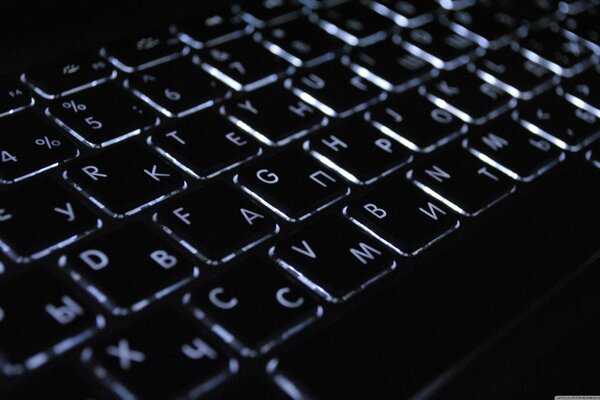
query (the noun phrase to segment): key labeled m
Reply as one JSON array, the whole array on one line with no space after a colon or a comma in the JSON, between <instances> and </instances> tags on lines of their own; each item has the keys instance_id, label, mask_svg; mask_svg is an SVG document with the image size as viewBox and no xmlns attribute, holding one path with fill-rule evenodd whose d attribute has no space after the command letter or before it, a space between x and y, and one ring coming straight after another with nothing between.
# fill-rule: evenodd
<instances>
[{"instance_id":1,"label":"key labeled m","mask_svg":"<svg viewBox=\"0 0 600 400\"><path fill-rule=\"evenodd\" d=\"M362 242L357 245L361 249L351 248L349 249L350 253L362 263L363 265L367 265L369 262L374 260L376 255L381 255L382 253L378 250Z\"/></svg>"},{"instance_id":2,"label":"key labeled m","mask_svg":"<svg viewBox=\"0 0 600 400\"><path fill-rule=\"evenodd\" d=\"M509 145L509 142L505 139L491 132L482 137L482 141L489 147L495 151L499 150L508 145Z\"/></svg>"}]
</instances>

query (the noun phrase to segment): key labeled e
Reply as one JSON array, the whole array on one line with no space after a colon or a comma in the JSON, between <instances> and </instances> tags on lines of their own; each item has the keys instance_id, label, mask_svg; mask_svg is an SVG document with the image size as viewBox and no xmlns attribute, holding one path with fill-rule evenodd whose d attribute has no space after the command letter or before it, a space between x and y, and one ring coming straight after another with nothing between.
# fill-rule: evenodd
<instances>
[{"instance_id":1,"label":"key labeled e","mask_svg":"<svg viewBox=\"0 0 600 400\"><path fill-rule=\"evenodd\" d=\"M216 287L210 291L208 296L211 303L217 307L221 309L227 310L232 309L236 307L238 303L238 299L234 297L228 299L220 298L225 292L224 288L220 287Z\"/></svg>"}]
</instances>

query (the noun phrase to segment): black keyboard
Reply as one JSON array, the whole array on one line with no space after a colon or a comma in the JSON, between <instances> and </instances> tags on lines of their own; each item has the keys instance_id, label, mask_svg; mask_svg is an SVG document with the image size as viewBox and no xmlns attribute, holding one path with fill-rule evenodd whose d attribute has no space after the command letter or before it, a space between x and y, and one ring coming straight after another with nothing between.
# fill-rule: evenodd
<instances>
[{"instance_id":1,"label":"black keyboard","mask_svg":"<svg viewBox=\"0 0 600 400\"><path fill-rule=\"evenodd\" d=\"M60 59L0 79L0 398L6 399L337 398L390 398L385 385L366 392L339 388L361 376L339 372L356 362L346 348L362 348L361 366L397 370L409 380L391 398L428 398L441 386L428 386L439 374L493 336L509 320L572 273L532 271L530 280L539 279L539 292L515 298L505 315L484 312L459 295L435 298L460 272L442 267L438 255L454 246L458 236L471 234L486 225L528 244L529 238L512 223L545 223L544 215L514 215L504 221L494 213L520 199L531 204L553 197L534 198L560 176L583 170L592 182L588 200L596 205L600 169L600 43L597 1L354 0L266 0L241 2L216 13L198 15ZM399 296L407 302L388 309L406 317L411 326L392 324L384 342L368 343L362 335L346 333L362 323L374 330L387 329L385 311L372 312L372 296L395 297L387 285L404 279L427 263L441 267L405 283ZM452 332L456 327L444 319L461 319L461 308L475 325L468 340L448 340L446 350L440 344L444 337L426 328ZM489 264L489 276L475 270L468 280L474 287L489 279L501 286L507 278L486 256L476 255L478 262ZM580 203L581 216L572 216L583 232L597 232L598 210ZM406 357L407 366L386 365L386 346L394 356ZM447 260L451 263L474 249L461 243ZM583 255L600 250L591 237L580 249ZM568 192L577 200L584 179L582 174ZM480 241L491 244L495 237L481 232ZM445 391L460 393L459 381ZM403 332L396 347L393 332ZM544 229L560 229L550 221Z\"/></svg>"}]
</instances>

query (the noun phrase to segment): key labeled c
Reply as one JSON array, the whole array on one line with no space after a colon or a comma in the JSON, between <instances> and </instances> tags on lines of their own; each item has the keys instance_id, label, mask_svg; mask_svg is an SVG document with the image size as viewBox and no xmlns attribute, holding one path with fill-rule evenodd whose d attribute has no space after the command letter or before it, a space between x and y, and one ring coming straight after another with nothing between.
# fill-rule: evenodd
<instances>
[{"instance_id":1,"label":"key labeled c","mask_svg":"<svg viewBox=\"0 0 600 400\"><path fill-rule=\"evenodd\" d=\"M226 291L222 287L218 287L213 289L209 293L208 297L212 304L219 308L227 310L232 309L237 306L238 302L237 298L233 297L228 300L223 300L218 297Z\"/></svg>"},{"instance_id":2,"label":"key labeled c","mask_svg":"<svg viewBox=\"0 0 600 400\"><path fill-rule=\"evenodd\" d=\"M287 308L297 308L303 305L304 301L303 297L298 297L296 300L292 301L288 300L285 296L287 294L291 291L289 287L283 287L278 290L276 294L276 298L279 303L283 306Z\"/></svg>"}]
</instances>

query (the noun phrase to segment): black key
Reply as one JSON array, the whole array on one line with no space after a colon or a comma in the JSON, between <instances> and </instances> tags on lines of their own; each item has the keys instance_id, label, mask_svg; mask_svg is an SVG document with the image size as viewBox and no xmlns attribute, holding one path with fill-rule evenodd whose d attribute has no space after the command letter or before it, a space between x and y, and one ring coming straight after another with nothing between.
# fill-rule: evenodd
<instances>
[{"instance_id":1,"label":"black key","mask_svg":"<svg viewBox=\"0 0 600 400\"><path fill-rule=\"evenodd\" d=\"M600 137L600 123L595 115L577 107L562 97L553 94L540 97L524 104L518 109L518 116L521 124L533 133L556 145L563 150L578 151L591 142Z\"/></svg>"},{"instance_id":2,"label":"black key","mask_svg":"<svg viewBox=\"0 0 600 400\"><path fill-rule=\"evenodd\" d=\"M328 215L276 244L271 255L277 260L279 264L306 285L325 299L332 302L340 302L346 300L397 267L393 253L382 244L363 233L340 216Z\"/></svg>"},{"instance_id":3,"label":"black key","mask_svg":"<svg viewBox=\"0 0 600 400\"><path fill-rule=\"evenodd\" d=\"M515 190L515 183L507 177L468 154L463 150L450 150L436 155L433 159L423 162L409 172L408 176L412 179L417 186L458 213L469 216L475 216L489 208L504 198Z\"/></svg>"},{"instance_id":4,"label":"black key","mask_svg":"<svg viewBox=\"0 0 600 400\"><path fill-rule=\"evenodd\" d=\"M54 167L67 160L76 157L79 153L76 147L57 131L56 127L51 125L45 120L30 112L22 112L0 119L0 183L7 183L17 182Z\"/></svg>"},{"instance_id":5,"label":"black key","mask_svg":"<svg viewBox=\"0 0 600 400\"><path fill-rule=\"evenodd\" d=\"M570 41L562 34L552 29L548 28L544 30L532 33L521 42L521 51L523 55L532 61L537 63L557 74L563 77L571 77L583 71L593 63L592 52L580 43Z\"/></svg>"},{"instance_id":6,"label":"black key","mask_svg":"<svg viewBox=\"0 0 600 400\"><path fill-rule=\"evenodd\" d=\"M353 72L337 61L330 61L289 79L285 84L298 96L306 102L316 107L328 116L343 118L364 109L374 102L384 99L386 95L376 86Z\"/></svg>"},{"instance_id":7,"label":"black key","mask_svg":"<svg viewBox=\"0 0 600 400\"><path fill-rule=\"evenodd\" d=\"M148 68L175 58L186 53L189 48L185 48L181 43L166 30L151 31L137 37L113 42L107 45L100 50L100 54L105 57L114 65L121 70L128 73Z\"/></svg>"},{"instance_id":8,"label":"black key","mask_svg":"<svg viewBox=\"0 0 600 400\"><path fill-rule=\"evenodd\" d=\"M46 114L52 117L56 123L65 129L72 135L83 143L90 147L101 148L121 141L138 134L144 130L156 125L159 121L152 109L116 85L106 84L64 98L57 103L52 103L46 110Z\"/></svg>"},{"instance_id":9,"label":"black key","mask_svg":"<svg viewBox=\"0 0 600 400\"><path fill-rule=\"evenodd\" d=\"M436 21L433 21L419 28L410 30L406 30L394 37L396 42L401 44L411 53L425 60L437 68L442 69L451 70L468 63L472 56L483 54L483 49L479 48L474 42L464 37L457 34L447 27Z\"/></svg>"},{"instance_id":10,"label":"black key","mask_svg":"<svg viewBox=\"0 0 600 400\"><path fill-rule=\"evenodd\" d=\"M444 9L453 10L458 10L466 8L472 6L475 2L475 0L436 0Z\"/></svg>"},{"instance_id":11,"label":"black key","mask_svg":"<svg viewBox=\"0 0 600 400\"><path fill-rule=\"evenodd\" d=\"M22 84L0 76L0 117L8 115L28 107L34 104L34 99L25 89Z\"/></svg>"},{"instance_id":12,"label":"black key","mask_svg":"<svg viewBox=\"0 0 600 400\"><path fill-rule=\"evenodd\" d=\"M493 2L495 6L501 9L507 14L524 23L528 26L535 28L546 26L552 19L555 14L558 7L557 1L553 0L536 0L532 1L510 0L494 0ZM493 0L485 0L485 2L491 3Z\"/></svg>"},{"instance_id":13,"label":"black key","mask_svg":"<svg viewBox=\"0 0 600 400\"><path fill-rule=\"evenodd\" d=\"M93 348L87 348L82 355L83 362L90 363L94 366L93 370L100 379L105 379L108 373L113 379L111 387L121 398L138 399L196 398L225 380L233 373L237 372L238 364L235 359L230 359L213 345L205 336L204 332L197 328L189 316L174 309L159 309L155 313L138 320L127 328L95 344Z\"/></svg>"},{"instance_id":14,"label":"black key","mask_svg":"<svg viewBox=\"0 0 600 400\"><path fill-rule=\"evenodd\" d=\"M594 8L589 8L586 12L573 17L567 18L562 25L564 34L570 39L576 41L581 41L596 54L600 54L600 28L597 23L598 17L598 7Z\"/></svg>"},{"instance_id":15,"label":"black key","mask_svg":"<svg viewBox=\"0 0 600 400\"><path fill-rule=\"evenodd\" d=\"M528 100L552 86L558 83L559 77L542 66L531 61L509 47L487 52L484 58L475 61L476 73L479 77L487 82L500 88L508 93L512 96L524 100Z\"/></svg>"},{"instance_id":16,"label":"black key","mask_svg":"<svg viewBox=\"0 0 600 400\"><path fill-rule=\"evenodd\" d=\"M591 148L586 154L586 158L594 165L599 168L600 168L600 142L596 142L595 144L591 146Z\"/></svg>"},{"instance_id":17,"label":"black key","mask_svg":"<svg viewBox=\"0 0 600 400\"><path fill-rule=\"evenodd\" d=\"M140 98L168 117L181 117L211 106L230 94L227 87L188 60L181 58L146 70L128 78L125 84Z\"/></svg>"},{"instance_id":18,"label":"black key","mask_svg":"<svg viewBox=\"0 0 600 400\"><path fill-rule=\"evenodd\" d=\"M133 312L137 312L181 287L199 275L199 269L192 264L180 250L176 249L163 238L140 222L135 222L87 242L70 248L59 260L59 266L66 269L70 276L82 286L85 290L114 315L122 316Z\"/></svg>"},{"instance_id":19,"label":"black key","mask_svg":"<svg viewBox=\"0 0 600 400\"><path fill-rule=\"evenodd\" d=\"M109 151L97 154L76 163L72 163L65 173L66 178L91 201L110 215L117 218L129 216L170 196L188 187L180 172L166 163L146 147L130 142L115 147Z\"/></svg>"},{"instance_id":20,"label":"black key","mask_svg":"<svg viewBox=\"0 0 600 400\"><path fill-rule=\"evenodd\" d=\"M409 92L376 106L366 113L366 118L376 127L387 135L398 141L413 151L420 152L430 152L467 132L467 125L447 111L437 107L426 99L415 92Z\"/></svg>"},{"instance_id":21,"label":"black key","mask_svg":"<svg viewBox=\"0 0 600 400\"><path fill-rule=\"evenodd\" d=\"M91 233L102 226L102 222L71 193L63 188L56 182L47 177L40 177L11 188L0 197L0 247L12 259L17 262L28 262L43 257L59 248L63 247Z\"/></svg>"},{"instance_id":22,"label":"black key","mask_svg":"<svg viewBox=\"0 0 600 400\"><path fill-rule=\"evenodd\" d=\"M347 2L349 0L297 0L301 3L315 10L327 8L335 5Z\"/></svg>"},{"instance_id":23,"label":"black key","mask_svg":"<svg viewBox=\"0 0 600 400\"><path fill-rule=\"evenodd\" d=\"M226 342L246 357L253 357L267 352L276 345L312 322L322 315L322 308L311 298L304 293L292 282L277 271L276 266L267 260L252 258L230 269L192 292L191 303L194 315L210 328Z\"/></svg>"},{"instance_id":24,"label":"black key","mask_svg":"<svg viewBox=\"0 0 600 400\"><path fill-rule=\"evenodd\" d=\"M577 106L595 115L600 118L600 83L599 85L600 74L594 69L590 69L574 78L562 80L561 88L561 92L565 98Z\"/></svg>"},{"instance_id":25,"label":"black key","mask_svg":"<svg viewBox=\"0 0 600 400\"><path fill-rule=\"evenodd\" d=\"M252 158L261 154L262 150L253 139L215 112L211 111L204 111L179 122L167 129L163 129L153 134L149 139L149 143L155 146L157 151L195 178L206 179L211 178Z\"/></svg>"},{"instance_id":26,"label":"black key","mask_svg":"<svg viewBox=\"0 0 600 400\"><path fill-rule=\"evenodd\" d=\"M200 49L221 44L247 34L253 31L253 27L244 23L240 23L236 13L235 15L231 10L223 10L223 11L179 23L174 28L180 40L192 47L196 49Z\"/></svg>"},{"instance_id":27,"label":"black key","mask_svg":"<svg viewBox=\"0 0 600 400\"><path fill-rule=\"evenodd\" d=\"M305 219L335 202L351 191L341 178L334 173L320 166L318 162L299 150L295 149L287 149L270 158L262 160L252 166L241 170L234 179L244 190L281 217L290 221L297 221Z\"/></svg>"},{"instance_id":28,"label":"black key","mask_svg":"<svg viewBox=\"0 0 600 400\"><path fill-rule=\"evenodd\" d=\"M519 124L507 117L492 122L477 129L474 133L465 143L471 153L490 165L516 180L528 182L547 171L565 158L565 154L543 139L537 139L527 130Z\"/></svg>"},{"instance_id":29,"label":"black key","mask_svg":"<svg viewBox=\"0 0 600 400\"><path fill-rule=\"evenodd\" d=\"M398 0L377 0L369 4L375 11L392 19L398 26L413 28L420 26L432 20L436 12L440 9L440 4L432 0L414 0L410 1Z\"/></svg>"},{"instance_id":30,"label":"black key","mask_svg":"<svg viewBox=\"0 0 600 400\"><path fill-rule=\"evenodd\" d=\"M427 62L409 52L398 44L391 40L386 40L364 48L358 49L349 56L349 64L351 69L358 74L366 78L383 89L390 91L402 91L418 85L428 78L436 73Z\"/></svg>"},{"instance_id":31,"label":"black key","mask_svg":"<svg viewBox=\"0 0 600 400\"><path fill-rule=\"evenodd\" d=\"M0 283L0 314L2 325L0 332L0 352L2 359L0 370L4 375L17 375L37 368L44 364L52 357L62 353L91 337L96 330L104 326L103 316L96 315L69 291L45 267L36 269Z\"/></svg>"},{"instance_id":32,"label":"black key","mask_svg":"<svg viewBox=\"0 0 600 400\"><path fill-rule=\"evenodd\" d=\"M387 36L386 30L393 25L391 21L371 9L366 5L359 2L347 2L319 12L317 22L325 31L337 37L352 46L365 46L376 42L383 39Z\"/></svg>"},{"instance_id":33,"label":"black key","mask_svg":"<svg viewBox=\"0 0 600 400\"><path fill-rule=\"evenodd\" d=\"M275 400L289 400L290 398L274 384L270 382L265 377L252 375L244 380L235 379L210 392L205 398L207 400L258 400L262 399Z\"/></svg>"},{"instance_id":34,"label":"black key","mask_svg":"<svg viewBox=\"0 0 600 400\"><path fill-rule=\"evenodd\" d=\"M559 3L559 11L564 14L574 15L579 13L587 9L593 8L593 4L596 3L597 5L597 1L573 0L561 0Z\"/></svg>"},{"instance_id":35,"label":"black key","mask_svg":"<svg viewBox=\"0 0 600 400\"><path fill-rule=\"evenodd\" d=\"M360 117L354 117L341 124L314 136L303 145L313 156L329 167L334 169L348 180L356 184L371 184L380 178L393 172L411 161L412 157L409 151L398 143L392 140L380 131Z\"/></svg>"},{"instance_id":36,"label":"black key","mask_svg":"<svg viewBox=\"0 0 600 400\"><path fill-rule=\"evenodd\" d=\"M226 262L262 242L279 231L279 227L275 219L247 198L239 191L225 183L216 183L206 187L187 194L168 204L159 209L153 219L190 251L205 262L212 265Z\"/></svg>"},{"instance_id":37,"label":"black key","mask_svg":"<svg viewBox=\"0 0 600 400\"><path fill-rule=\"evenodd\" d=\"M309 22L307 18L302 18L281 25L262 32L259 35L260 39L271 52L283 58L296 67L311 67L334 58L337 52L344 47L344 42L328 34L313 23Z\"/></svg>"},{"instance_id":38,"label":"black key","mask_svg":"<svg viewBox=\"0 0 600 400\"><path fill-rule=\"evenodd\" d=\"M223 111L233 123L242 128L262 142L271 146L278 146L286 144L293 140L303 136L321 127L327 123L327 118L318 110L302 101L281 85L271 85L253 93L245 98L240 98L225 105Z\"/></svg>"},{"instance_id":39,"label":"black key","mask_svg":"<svg viewBox=\"0 0 600 400\"><path fill-rule=\"evenodd\" d=\"M263 28L283 23L295 18L300 15L302 6L289 0L260 0L258 1L247 1L241 4L238 10L234 8L234 11L241 12L241 18L248 23L258 28Z\"/></svg>"},{"instance_id":40,"label":"black key","mask_svg":"<svg viewBox=\"0 0 600 400\"><path fill-rule=\"evenodd\" d=\"M470 72L464 67L456 71L444 73L434 80L425 84L424 91L430 101L452 113L467 123L478 125L495 118L515 106L517 101L499 88L484 81L474 74Z\"/></svg>"},{"instance_id":41,"label":"black key","mask_svg":"<svg viewBox=\"0 0 600 400\"><path fill-rule=\"evenodd\" d=\"M110 79L114 79L118 74L109 63L94 54L78 54L68 58L64 58L59 61L38 65L30 69L25 73L21 75L21 79L33 88L36 93L45 98L50 99L71 94L77 91L100 84Z\"/></svg>"},{"instance_id":42,"label":"black key","mask_svg":"<svg viewBox=\"0 0 600 400\"><path fill-rule=\"evenodd\" d=\"M250 91L275 81L282 75L294 70L289 64L272 54L249 36L231 41L206 50L200 56L200 60L196 57L194 62L201 62L202 68L237 91Z\"/></svg>"}]
</instances>

